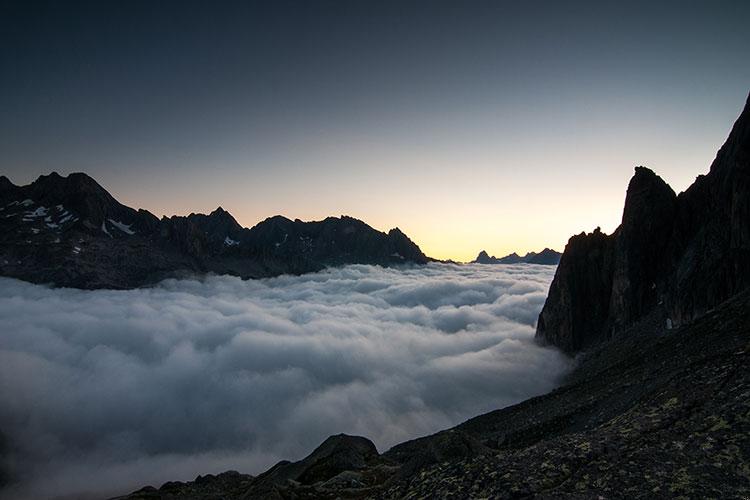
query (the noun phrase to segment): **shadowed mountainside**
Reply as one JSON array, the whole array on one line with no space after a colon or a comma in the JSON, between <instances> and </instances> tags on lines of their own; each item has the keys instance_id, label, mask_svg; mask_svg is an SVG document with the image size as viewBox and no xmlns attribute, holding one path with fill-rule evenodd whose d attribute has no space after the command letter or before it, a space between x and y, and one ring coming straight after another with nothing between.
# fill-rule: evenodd
<instances>
[{"instance_id":1,"label":"shadowed mountainside","mask_svg":"<svg viewBox=\"0 0 750 500\"><path fill-rule=\"evenodd\" d=\"M296 274L320 270L326 266L357 263L388 265L403 263L425 263L429 260L412 241L397 228L385 233L376 230L359 220L345 216L313 222L304 222L277 216L265 220L250 229L241 227L231 215L220 207L209 215L195 214L158 218L144 210L135 210L119 203L91 177L77 172L66 177L51 173L26 186L16 186L5 177L0 177L0 232L4 235L0 245L0 275L34 282L89 289L100 288L122 289L146 285L183 272L228 274L248 278L268 277L287 273Z\"/></svg>"},{"instance_id":2,"label":"shadowed mountainside","mask_svg":"<svg viewBox=\"0 0 750 500\"><path fill-rule=\"evenodd\" d=\"M665 325L676 326L686 324L750 285L750 98L712 164L708 174L699 176L693 185L678 195L658 176L647 168L637 167L628 187L621 225L612 235L605 235L598 230L573 236L566 246L537 325L537 338L572 353L619 335L644 318L658 316Z\"/></svg>"}]
</instances>

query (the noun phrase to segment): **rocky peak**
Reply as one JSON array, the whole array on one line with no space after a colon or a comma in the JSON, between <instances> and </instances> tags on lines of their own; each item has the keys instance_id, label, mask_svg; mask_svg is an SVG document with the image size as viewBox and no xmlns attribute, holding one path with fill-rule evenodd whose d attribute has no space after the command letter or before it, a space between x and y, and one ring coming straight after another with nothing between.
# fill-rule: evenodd
<instances>
[{"instance_id":1,"label":"rocky peak","mask_svg":"<svg viewBox=\"0 0 750 500\"><path fill-rule=\"evenodd\" d=\"M541 252L537 253L531 252L531 255L527 254L526 261L529 263L547 265L556 265L560 262L561 254L553 249L548 248L544 248Z\"/></svg>"},{"instance_id":2,"label":"rocky peak","mask_svg":"<svg viewBox=\"0 0 750 500\"><path fill-rule=\"evenodd\" d=\"M426 263L428 260L424 253L420 249L412 240L397 227L390 230L387 235L388 240L392 246L393 252L391 255L401 259L419 263Z\"/></svg>"},{"instance_id":3,"label":"rocky peak","mask_svg":"<svg viewBox=\"0 0 750 500\"><path fill-rule=\"evenodd\" d=\"M667 319L672 326L688 323L750 286L750 136L750 98L725 143L720 149L707 175L698 177L695 183L679 196L655 173L644 167L637 167L629 184L621 224L612 236L580 235L571 239L564 253L537 325L537 339L556 345L569 352L574 352L628 331L638 322L658 318Z\"/></svg>"},{"instance_id":4,"label":"rocky peak","mask_svg":"<svg viewBox=\"0 0 750 500\"><path fill-rule=\"evenodd\" d=\"M243 229L229 212L225 211L222 207L219 207L208 215L191 213L187 218L201 231L210 238L223 243L228 236L235 240Z\"/></svg>"},{"instance_id":5,"label":"rocky peak","mask_svg":"<svg viewBox=\"0 0 750 500\"><path fill-rule=\"evenodd\" d=\"M712 163L709 174L711 176L720 177L722 181L726 181L726 177L738 171L743 171L746 175L750 166L750 94L749 94L744 107L741 113L735 122L726 141L719 150L715 159Z\"/></svg>"},{"instance_id":6,"label":"rocky peak","mask_svg":"<svg viewBox=\"0 0 750 500\"><path fill-rule=\"evenodd\" d=\"M91 177L83 173L71 173L66 177L59 175L56 171L48 175L42 175L27 188L27 195L36 202L48 207L58 205L62 205L92 226L98 228L108 217L126 223L132 223L137 213L133 210L119 203L100 185Z\"/></svg>"},{"instance_id":7,"label":"rocky peak","mask_svg":"<svg viewBox=\"0 0 750 500\"><path fill-rule=\"evenodd\" d=\"M274 496L270 493L280 486L288 485L289 480L304 485L311 485L327 481L336 476L347 471L357 471L363 469L379 460L380 456L374 444L367 438L342 434L329 437L308 456L297 462L281 462L259 477L249 492L250 497L257 498Z\"/></svg>"},{"instance_id":8,"label":"rocky peak","mask_svg":"<svg viewBox=\"0 0 750 500\"><path fill-rule=\"evenodd\" d=\"M473 262L481 264L518 264L523 263L547 265L557 265L561 254L549 248L545 248L544 250L538 253L534 252L528 252L522 257L516 252L507 255L499 258L494 256L490 256L486 251L482 250Z\"/></svg>"},{"instance_id":9,"label":"rocky peak","mask_svg":"<svg viewBox=\"0 0 750 500\"><path fill-rule=\"evenodd\" d=\"M655 217L661 215L657 212L666 211L670 216L676 199L676 195L670 186L651 170L643 166L639 166L634 169L634 174L629 183L623 213L622 226L632 226L645 223Z\"/></svg>"},{"instance_id":10,"label":"rocky peak","mask_svg":"<svg viewBox=\"0 0 750 500\"><path fill-rule=\"evenodd\" d=\"M487 264L492 263L495 258L490 256L489 255L485 250L481 250L483 251L480 251L476 258L474 262L476 263Z\"/></svg>"}]
</instances>

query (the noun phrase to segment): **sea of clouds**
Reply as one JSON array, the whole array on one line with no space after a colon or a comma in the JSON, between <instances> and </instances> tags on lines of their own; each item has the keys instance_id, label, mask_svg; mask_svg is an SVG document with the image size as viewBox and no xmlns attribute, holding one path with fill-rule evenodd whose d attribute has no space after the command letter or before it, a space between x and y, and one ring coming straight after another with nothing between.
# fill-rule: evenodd
<instances>
[{"instance_id":1,"label":"sea of clouds","mask_svg":"<svg viewBox=\"0 0 750 500\"><path fill-rule=\"evenodd\" d=\"M561 353L533 343L534 325L554 273L554 266L507 266L433 264L399 269L355 265L307 275L248 281L222 275L193 280L169 280L151 288L126 291L88 291L51 288L0 277L0 431L4 438L3 461L19 481L9 495L34 498L91 493L123 494L139 486L233 469L255 474L283 459L301 459L331 434L342 432L370 437L382 452L399 442L455 425L468 418L554 389L571 364Z\"/></svg>"}]
</instances>

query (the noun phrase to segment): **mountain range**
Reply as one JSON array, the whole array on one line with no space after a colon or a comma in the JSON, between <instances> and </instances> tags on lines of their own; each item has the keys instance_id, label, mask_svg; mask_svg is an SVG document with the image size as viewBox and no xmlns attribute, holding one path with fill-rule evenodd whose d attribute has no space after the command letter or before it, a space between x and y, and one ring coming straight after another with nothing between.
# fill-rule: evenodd
<instances>
[{"instance_id":1,"label":"mountain range","mask_svg":"<svg viewBox=\"0 0 750 500\"><path fill-rule=\"evenodd\" d=\"M621 226L610 236L599 231L573 236L566 246L538 322L536 338L577 356L577 365L562 386L548 394L473 418L445 431L398 445L381 454L366 437L333 435L302 461L284 461L256 477L232 472L144 488L123 498L130 500L188 498L265 499L358 498L750 498L750 283L750 98L706 176L700 176L688 190L678 195L652 171L639 166L629 184Z\"/></svg>"},{"instance_id":2,"label":"mountain range","mask_svg":"<svg viewBox=\"0 0 750 500\"><path fill-rule=\"evenodd\" d=\"M88 289L104 288L121 289L148 285L168 277L191 273L218 273L253 278L318 271L326 266L348 264L425 264L429 259L398 227L385 233L376 230L359 220L345 216L327 218L321 221L305 222L278 216L269 218L248 229L243 227L226 211L219 207L208 215L196 214L158 218L146 210L135 210L120 203L92 178L83 173L74 173L64 177L52 172L25 186L17 186L4 176L0 176L0 232L4 235L0 245L0 275L33 282Z\"/></svg>"},{"instance_id":3,"label":"mountain range","mask_svg":"<svg viewBox=\"0 0 750 500\"><path fill-rule=\"evenodd\" d=\"M493 256L489 256L487 252L483 250L479 253L476 259L471 263L486 264L518 264L523 263L547 265L558 265L562 254L549 248L546 248L538 253L532 252L528 252L522 257L515 252L500 258Z\"/></svg>"}]
</instances>

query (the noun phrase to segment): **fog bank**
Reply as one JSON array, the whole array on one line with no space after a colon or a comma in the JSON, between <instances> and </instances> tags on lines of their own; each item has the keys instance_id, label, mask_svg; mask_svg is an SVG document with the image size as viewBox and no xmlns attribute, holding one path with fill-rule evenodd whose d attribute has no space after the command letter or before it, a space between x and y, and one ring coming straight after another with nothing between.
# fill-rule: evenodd
<instances>
[{"instance_id":1,"label":"fog bank","mask_svg":"<svg viewBox=\"0 0 750 500\"><path fill-rule=\"evenodd\" d=\"M224 276L195 280L168 280L152 288L126 291L90 291L55 289L0 277L0 429L9 445L5 460L20 481L11 495L39 498L90 491L109 494L124 493L142 485L191 479L198 475L232 469L256 475L281 459L299 460L329 435L342 432L370 437L382 452L398 442L449 427L475 415L551 390L568 367L568 360L556 351L533 344L534 325L554 273L554 266L497 266L432 264L417 268L387 269L371 266L350 266L308 275L250 281Z\"/></svg>"}]
</instances>

